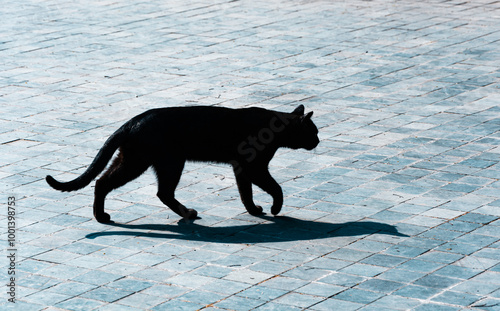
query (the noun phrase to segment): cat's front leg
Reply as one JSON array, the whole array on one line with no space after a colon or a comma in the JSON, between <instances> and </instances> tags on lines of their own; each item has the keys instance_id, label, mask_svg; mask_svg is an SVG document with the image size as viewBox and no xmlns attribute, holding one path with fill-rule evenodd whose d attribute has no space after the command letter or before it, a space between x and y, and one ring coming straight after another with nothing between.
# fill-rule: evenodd
<instances>
[{"instance_id":1,"label":"cat's front leg","mask_svg":"<svg viewBox=\"0 0 500 311\"><path fill-rule=\"evenodd\" d=\"M282 208L283 202L283 193L281 187L275 181L275 185L273 185L269 191L265 190L267 192L273 197L273 204L271 208L271 213L275 216L279 214Z\"/></svg>"},{"instance_id":2,"label":"cat's front leg","mask_svg":"<svg viewBox=\"0 0 500 311\"><path fill-rule=\"evenodd\" d=\"M263 190L269 194L273 197L273 205L271 208L271 214L275 215L275 216L279 214L283 205L283 190L281 190L281 186L276 182L267 169L264 171L257 171L252 181Z\"/></svg>"},{"instance_id":3,"label":"cat's front leg","mask_svg":"<svg viewBox=\"0 0 500 311\"><path fill-rule=\"evenodd\" d=\"M242 202L244 205L248 213L255 216L263 215L263 210L261 206L256 206L253 200L252 188L252 184L246 173L241 170L234 167L234 171L238 188Z\"/></svg>"},{"instance_id":4,"label":"cat's front leg","mask_svg":"<svg viewBox=\"0 0 500 311\"><path fill-rule=\"evenodd\" d=\"M283 203L283 193L281 187L270 174L267 168L256 168L251 171L250 178L253 183L272 196L273 200L273 204L271 208L271 213L276 216L281 210Z\"/></svg>"}]
</instances>

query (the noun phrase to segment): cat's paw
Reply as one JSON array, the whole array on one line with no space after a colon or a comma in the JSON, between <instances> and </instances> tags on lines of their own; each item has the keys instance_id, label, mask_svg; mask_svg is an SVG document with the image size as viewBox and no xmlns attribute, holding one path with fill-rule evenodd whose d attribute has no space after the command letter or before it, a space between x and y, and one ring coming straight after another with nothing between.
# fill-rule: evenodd
<instances>
[{"instance_id":1,"label":"cat's paw","mask_svg":"<svg viewBox=\"0 0 500 311\"><path fill-rule=\"evenodd\" d=\"M264 214L263 209L261 206L255 206L255 209L250 209L252 210L247 209L247 210L251 215L255 216L259 216L263 214Z\"/></svg>"},{"instance_id":2,"label":"cat's paw","mask_svg":"<svg viewBox=\"0 0 500 311\"><path fill-rule=\"evenodd\" d=\"M282 207L281 205L279 206L274 206L274 204L271 208L271 212L275 217L280 212Z\"/></svg>"},{"instance_id":3,"label":"cat's paw","mask_svg":"<svg viewBox=\"0 0 500 311\"><path fill-rule=\"evenodd\" d=\"M188 212L186 216L184 217L187 219L194 220L192 219L197 219L197 215L198 215L197 211L193 209L187 209Z\"/></svg>"},{"instance_id":4,"label":"cat's paw","mask_svg":"<svg viewBox=\"0 0 500 311\"><path fill-rule=\"evenodd\" d=\"M109 214L107 213L104 213L100 214L96 214L95 216L96 220L100 223L107 223L111 222L111 218Z\"/></svg>"}]
</instances>

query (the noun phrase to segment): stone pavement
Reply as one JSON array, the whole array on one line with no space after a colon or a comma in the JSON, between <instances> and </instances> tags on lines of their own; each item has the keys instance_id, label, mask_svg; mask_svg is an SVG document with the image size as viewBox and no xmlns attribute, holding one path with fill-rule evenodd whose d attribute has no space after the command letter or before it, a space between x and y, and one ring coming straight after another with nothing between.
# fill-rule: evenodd
<instances>
[{"instance_id":1,"label":"stone pavement","mask_svg":"<svg viewBox=\"0 0 500 311\"><path fill-rule=\"evenodd\" d=\"M2 1L0 8L0 188L2 193L0 279L6 285L15 271L15 287L3 286L0 309L43 310L500 310L500 2L482 0L320 1L296 0L102 1ZM156 182L151 171L110 195L106 206L116 224L101 225L92 218L93 187L65 194L49 188L43 178L49 173L62 180L70 180L85 170L106 138L124 121L149 108L192 104L234 107L263 107L288 112L303 103L320 128L321 143L313 152L281 150L271 163L271 171L285 191L285 205L280 217L248 215L241 204L230 167L196 162L187 165L177 192L178 199L201 213L201 219L186 224L156 199ZM270 197L257 191L256 198L269 211ZM9 246L8 227L16 237ZM12 291L17 303L7 302Z\"/></svg>"}]
</instances>

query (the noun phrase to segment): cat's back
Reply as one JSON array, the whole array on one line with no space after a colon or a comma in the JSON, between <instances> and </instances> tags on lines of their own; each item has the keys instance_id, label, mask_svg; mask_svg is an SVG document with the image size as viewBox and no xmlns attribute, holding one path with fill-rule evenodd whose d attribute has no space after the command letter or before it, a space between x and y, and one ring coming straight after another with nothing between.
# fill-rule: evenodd
<instances>
[{"instance_id":1,"label":"cat's back","mask_svg":"<svg viewBox=\"0 0 500 311\"><path fill-rule=\"evenodd\" d=\"M234 131L239 129L244 130L250 130L259 127L267 121L272 116L273 112L265 109L256 107L235 109L223 107L205 106L189 106L187 107L176 107L162 108L151 110L152 122L161 124L165 129L176 130L184 130L188 132L199 131L206 131L211 132L219 130L229 131L228 130Z\"/></svg>"},{"instance_id":2,"label":"cat's back","mask_svg":"<svg viewBox=\"0 0 500 311\"><path fill-rule=\"evenodd\" d=\"M125 126L129 128L131 136L143 138L151 137L156 139L181 140L200 140L241 139L257 131L268 124L273 115L273 111L255 107L235 109L223 107L205 106L189 106L185 107L172 107L152 109L145 112L131 119Z\"/></svg>"}]
</instances>

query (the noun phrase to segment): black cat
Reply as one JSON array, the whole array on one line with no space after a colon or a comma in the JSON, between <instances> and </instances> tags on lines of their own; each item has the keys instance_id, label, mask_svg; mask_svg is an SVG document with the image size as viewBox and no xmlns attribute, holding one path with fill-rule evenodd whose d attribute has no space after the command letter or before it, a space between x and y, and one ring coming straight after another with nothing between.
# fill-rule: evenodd
<instances>
[{"instance_id":1,"label":"black cat","mask_svg":"<svg viewBox=\"0 0 500 311\"><path fill-rule=\"evenodd\" d=\"M276 151L280 147L313 149L319 144L318 130L311 118L313 112L304 115L304 106L300 105L291 113L284 113L258 108L233 109L220 107L178 107L154 109L145 112L128 121L109 137L87 170L73 181L62 183L49 176L45 177L48 184L55 189L62 191L73 191L85 187L103 170L118 148L120 152L108 169L96 183L93 213L98 222L106 223L110 221L110 215L104 212L104 203L106 195L113 190L140 176L148 167L153 166L158 180L158 196L162 202L179 215L187 219L196 219L197 212L184 206L175 199L174 192L179 181L186 160L228 163L232 165L243 204L251 215L263 214L262 208L254 204L252 197L252 183L260 187L273 197L272 214L276 215L280 212L283 202L282 189L269 173L268 165Z\"/></svg>"}]
</instances>

